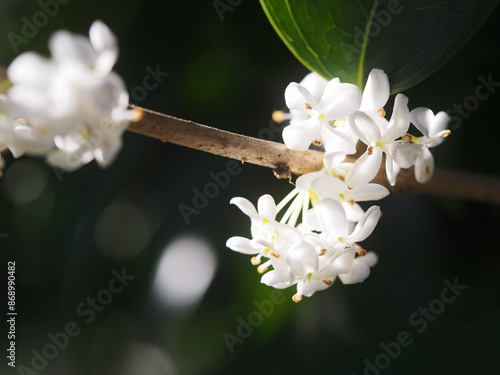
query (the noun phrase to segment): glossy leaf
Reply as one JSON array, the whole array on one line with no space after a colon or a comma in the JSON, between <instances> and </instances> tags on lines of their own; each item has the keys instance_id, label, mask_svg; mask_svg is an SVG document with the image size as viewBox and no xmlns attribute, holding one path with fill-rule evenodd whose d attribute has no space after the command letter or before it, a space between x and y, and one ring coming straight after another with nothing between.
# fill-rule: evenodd
<instances>
[{"instance_id":1,"label":"glossy leaf","mask_svg":"<svg viewBox=\"0 0 500 375\"><path fill-rule=\"evenodd\" d=\"M453 56L475 33L493 10L498 1L444 0L440 1L434 0L317 0L313 1L295 0L259 0L271 23L281 38L299 60L309 69L317 72L327 79L338 77L344 82L350 82L362 87L370 70L374 68L383 69L389 76L393 93L411 87L434 72Z\"/></svg>"}]
</instances>

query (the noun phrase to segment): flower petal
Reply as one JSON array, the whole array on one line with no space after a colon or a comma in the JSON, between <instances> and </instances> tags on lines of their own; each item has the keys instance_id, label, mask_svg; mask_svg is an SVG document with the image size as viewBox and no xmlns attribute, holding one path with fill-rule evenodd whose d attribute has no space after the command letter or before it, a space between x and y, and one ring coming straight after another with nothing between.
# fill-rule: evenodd
<instances>
[{"instance_id":1,"label":"flower petal","mask_svg":"<svg viewBox=\"0 0 500 375\"><path fill-rule=\"evenodd\" d=\"M390 89L389 80L387 76L383 70L377 69L372 69L368 77L363 93L360 111L371 111L375 112L384 107L389 97L390 93Z\"/></svg>"},{"instance_id":2,"label":"flower petal","mask_svg":"<svg viewBox=\"0 0 500 375\"><path fill-rule=\"evenodd\" d=\"M372 147L372 153L370 156L369 152L365 152L353 165L345 177L345 181L349 187L354 187L364 185L369 182L376 176L381 164L382 160L382 149L379 147Z\"/></svg>"},{"instance_id":3,"label":"flower petal","mask_svg":"<svg viewBox=\"0 0 500 375\"><path fill-rule=\"evenodd\" d=\"M254 254L259 253L259 250L254 248L251 244L249 239L243 237L236 236L229 238L226 242L226 246L232 250L235 251L245 254Z\"/></svg>"},{"instance_id":4,"label":"flower petal","mask_svg":"<svg viewBox=\"0 0 500 375\"><path fill-rule=\"evenodd\" d=\"M307 89L299 84L292 82L287 87L285 91L285 101L288 108L291 109L303 112L310 113L312 107L316 107L317 104L312 95Z\"/></svg>"},{"instance_id":5,"label":"flower petal","mask_svg":"<svg viewBox=\"0 0 500 375\"><path fill-rule=\"evenodd\" d=\"M305 241L301 241L296 243L290 247L287 253L287 263L293 273L300 276L306 276L307 274L316 272L318 270L319 262L319 257L317 253L312 245Z\"/></svg>"},{"instance_id":6,"label":"flower petal","mask_svg":"<svg viewBox=\"0 0 500 375\"><path fill-rule=\"evenodd\" d=\"M428 108L424 107L419 107L412 110L409 115L411 123L426 137L430 139L429 134L430 126L434 119L434 115L433 111Z\"/></svg>"},{"instance_id":7,"label":"flower petal","mask_svg":"<svg viewBox=\"0 0 500 375\"><path fill-rule=\"evenodd\" d=\"M415 165L415 176L416 180L420 183L424 183L429 181L433 175L434 167L434 159L432 154L427 147L423 147L421 157L416 160Z\"/></svg>"},{"instance_id":8,"label":"flower petal","mask_svg":"<svg viewBox=\"0 0 500 375\"><path fill-rule=\"evenodd\" d=\"M230 204L233 204L237 206L244 214L248 216L252 219L259 219L259 215L251 202L245 198L239 197L235 197L230 200Z\"/></svg>"},{"instance_id":9,"label":"flower petal","mask_svg":"<svg viewBox=\"0 0 500 375\"><path fill-rule=\"evenodd\" d=\"M373 231L379 220L381 216L381 211L379 206L371 206L365 213L356 226L354 230L350 235L345 238L347 242L353 243L362 241L368 237Z\"/></svg>"},{"instance_id":10,"label":"flower petal","mask_svg":"<svg viewBox=\"0 0 500 375\"><path fill-rule=\"evenodd\" d=\"M349 273L345 274L340 274L339 277L343 284L351 284L360 283L364 281L368 277L370 273L370 269L368 265L362 262L355 262L353 269Z\"/></svg>"},{"instance_id":11,"label":"flower petal","mask_svg":"<svg viewBox=\"0 0 500 375\"><path fill-rule=\"evenodd\" d=\"M334 177L330 175L326 175L315 178L311 184L311 189L321 198L319 199L328 198L337 199L339 196L339 194L346 193L349 189L345 183L339 179Z\"/></svg>"},{"instance_id":12,"label":"flower petal","mask_svg":"<svg viewBox=\"0 0 500 375\"><path fill-rule=\"evenodd\" d=\"M356 201L364 201L377 200L381 199L385 197L390 193L388 189L381 185L374 183L370 183L363 185L352 188L349 192L349 196Z\"/></svg>"},{"instance_id":13,"label":"flower petal","mask_svg":"<svg viewBox=\"0 0 500 375\"><path fill-rule=\"evenodd\" d=\"M330 236L334 238L343 237L347 235L347 230L348 230L346 214L341 204L337 201L329 198L325 198L320 201L315 208L317 217L322 230L326 232Z\"/></svg>"},{"instance_id":14,"label":"flower petal","mask_svg":"<svg viewBox=\"0 0 500 375\"><path fill-rule=\"evenodd\" d=\"M284 142L288 148L299 151L303 151L307 150L312 142L316 139L320 139L320 123L315 120L311 119L307 121L300 124L295 124L286 126L283 130L282 136Z\"/></svg>"},{"instance_id":15,"label":"flower petal","mask_svg":"<svg viewBox=\"0 0 500 375\"><path fill-rule=\"evenodd\" d=\"M299 84L307 89L311 94L318 104L324 91L328 81L315 72L310 72L312 73L307 74L304 78ZM340 83L339 79L335 77L336 83Z\"/></svg>"},{"instance_id":16,"label":"flower petal","mask_svg":"<svg viewBox=\"0 0 500 375\"><path fill-rule=\"evenodd\" d=\"M260 216L269 220L274 220L276 215L276 205L274 200L272 196L268 194L264 194L266 195L261 196L258 201L258 212Z\"/></svg>"},{"instance_id":17,"label":"flower petal","mask_svg":"<svg viewBox=\"0 0 500 375\"><path fill-rule=\"evenodd\" d=\"M354 263L354 259L355 253L354 251L346 251L335 259L332 263L332 268L331 266L332 271L336 274L343 274L347 273L351 271Z\"/></svg>"},{"instance_id":18,"label":"flower petal","mask_svg":"<svg viewBox=\"0 0 500 375\"><path fill-rule=\"evenodd\" d=\"M346 83L337 83L332 80L326 85L324 93L319 104L320 112L324 114L326 119L330 121L340 119L344 119L352 113L358 110L361 103L361 93L358 87L352 84Z\"/></svg>"},{"instance_id":19,"label":"flower petal","mask_svg":"<svg viewBox=\"0 0 500 375\"><path fill-rule=\"evenodd\" d=\"M385 141L391 142L401 137L408 131L410 119L409 116L408 101L408 97L402 94L397 94L394 104L393 112L387 128L387 133L383 136Z\"/></svg>"},{"instance_id":20,"label":"flower petal","mask_svg":"<svg viewBox=\"0 0 500 375\"><path fill-rule=\"evenodd\" d=\"M380 141L382 137L380 129L376 122L369 116L362 112L357 112L348 117L348 122L354 134L360 139L367 145L372 145L372 143L376 141Z\"/></svg>"}]
</instances>

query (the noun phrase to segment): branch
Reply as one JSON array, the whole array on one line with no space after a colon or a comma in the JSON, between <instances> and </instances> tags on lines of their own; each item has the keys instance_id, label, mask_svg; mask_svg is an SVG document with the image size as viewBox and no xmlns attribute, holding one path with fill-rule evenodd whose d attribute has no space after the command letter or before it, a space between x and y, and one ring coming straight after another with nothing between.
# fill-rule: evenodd
<instances>
[{"instance_id":1,"label":"branch","mask_svg":"<svg viewBox=\"0 0 500 375\"><path fill-rule=\"evenodd\" d=\"M132 106L141 119L130 124L128 130L165 141L217 155L258 165L272 168L277 178L290 178L292 173L299 175L318 170L322 168L323 153L318 151L310 150L303 152L288 149L284 144L258 139L225 131L166 115L143 108ZM374 181L400 193L415 192L500 204L500 178L493 176L488 176L451 171L437 168L431 181L425 184L418 183L415 179L412 170L401 170L395 187L390 186L385 175L385 171L382 167ZM0 82L6 78L5 69L0 66ZM354 157L347 157L346 161L355 161Z\"/></svg>"},{"instance_id":2,"label":"branch","mask_svg":"<svg viewBox=\"0 0 500 375\"><path fill-rule=\"evenodd\" d=\"M139 107L132 106L139 116L139 120L130 124L128 130L168 142L257 165L273 168L276 176L280 178L290 178L291 172L299 175L318 170L322 168L323 153L318 151L310 150L302 152L288 149L284 144L263 140L237 134L166 115ZM422 184L418 183L414 177L413 169L401 170L395 187L391 187L385 175L385 171L382 167L374 181L400 193L415 192L500 204L500 178L493 176L488 176L452 171L436 168L433 178L428 183ZM355 158L347 157L346 161L353 162Z\"/></svg>"}]
</instances>

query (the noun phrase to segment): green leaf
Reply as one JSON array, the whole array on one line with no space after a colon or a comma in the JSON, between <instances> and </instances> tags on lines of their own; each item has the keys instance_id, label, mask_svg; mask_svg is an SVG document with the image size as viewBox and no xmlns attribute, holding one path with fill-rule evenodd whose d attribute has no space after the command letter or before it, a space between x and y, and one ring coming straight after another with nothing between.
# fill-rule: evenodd
<instances>
[{"instance_id":1,"label":"green leaf","mask_svg":"<svg viewBox=\"0 0 500 375\"><path fill-rule=\"evenodd\" d=\"M312 1L295 0L259 0L271 23L284 42L297 58L309 69L318 73L328 80L338 76L343 82L350 82L362 87L371 69L376 68L382 69L388 74L393 93L401 91L414 85L427 77L448 61L453 55L457 53L480 27L496 6L498 0L482 1L460 0L319 0Z\"/></svg>"}]
</instances>

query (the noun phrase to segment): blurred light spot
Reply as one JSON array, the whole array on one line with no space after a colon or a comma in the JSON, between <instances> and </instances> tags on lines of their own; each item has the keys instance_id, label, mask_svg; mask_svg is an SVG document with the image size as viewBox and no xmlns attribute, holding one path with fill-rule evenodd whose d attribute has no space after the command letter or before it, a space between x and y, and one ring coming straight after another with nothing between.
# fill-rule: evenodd
<instances>
[{"instance_id":1,"label":"blurred light spot","mask_svg":"<svg viewBox=\"0 0 500 375\"><path fill-rule=\"evenodd\" d=\"M165 351L156 346L150 344L137 342L132 342L125 348L118 359L116 367L116 371L113 371L114 374L127 375L177 375L179 373L174 364Z\"/></svg>"},{"instance_id":2,"label":"blurred light spot","mask_svg":"<svg viewBox=\"0 0 500 375\"><path fill-rule=\"evenodd\" d=\"M202 297L209 285L214 275L216 266L216 260L212 250L207 242L195 237L181 237L168 244L162 255L158 265L157 271L153 288L158 298L162 300L168 305L175 307L183 307L194 303Z\"/></svg>"},{"instance_id":3,"label":"blurred light spot","mask_svg":"<svg viewBox=\"0 0 500 375\"><path fill-rule=\"evenodd\" d=\"M5 175L3 178L3 185L6 197L11 201L19 205L26 205L36 200L42 192L46 184L46 176L35 164L29 161L18 161L12 165L5 171Z\"/></svg>"},{"instance_id":4,"label":"blurred light spot","mask_svg":"<svg viewBox=\"0 0 500 375\"><path fill-rule=\"evenodd\" d=\"M110 258L121 259L127 259L135 256L144 249L150 238L150 230L147 222L140 211L131 206L122 204L116 204L108 207L102 212L96 220L94 230L94 239L97 246L102 253Z\"/></svg>"}]
</instances>

